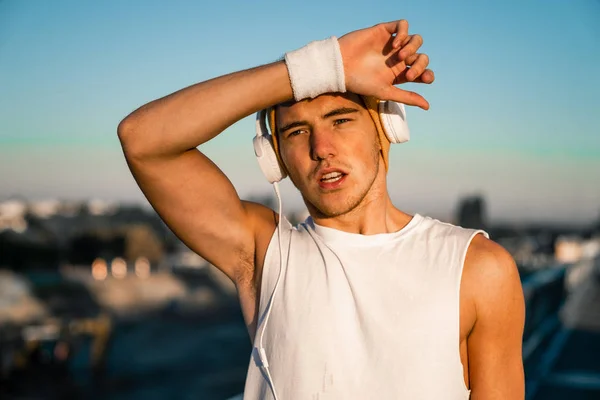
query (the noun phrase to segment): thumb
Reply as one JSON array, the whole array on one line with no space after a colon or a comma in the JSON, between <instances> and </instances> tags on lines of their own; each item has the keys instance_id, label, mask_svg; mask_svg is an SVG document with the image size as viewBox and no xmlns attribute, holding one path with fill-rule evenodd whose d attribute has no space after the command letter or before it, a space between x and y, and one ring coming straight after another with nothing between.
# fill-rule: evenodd
<instances>
[{"instance_id":1,"label":"thumb","mask_svg":"<svg viewBox=\"0 0 600 400\"><path fill-rule=\"evenodd\" d=\"M404 90L391 85L382 91L381 95L378 96L380 100L389 100L394 101L408 105L417 106L425 110L429 110L429 104L425 98L415 92Z\"/></svg>"}]
</instances>

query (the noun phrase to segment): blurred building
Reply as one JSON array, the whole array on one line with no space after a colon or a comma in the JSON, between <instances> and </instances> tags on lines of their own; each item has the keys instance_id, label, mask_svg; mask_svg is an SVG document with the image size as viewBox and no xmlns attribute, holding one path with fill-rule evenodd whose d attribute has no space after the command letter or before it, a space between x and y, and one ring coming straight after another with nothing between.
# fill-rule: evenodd
<instances>
[{"instance_id":1,"label":"blurred building","mask_svg":"<svg viewBox=\"0 0 600 400\"><path fill-rule=\"evenodd\" d=\"M581 238L573 236L563 236L558 238L555 245L555 256L556 260L562 263L574 263L580 260L582 256L582 242Z\"/></svg>"},{"instance_id":2,"label":"blurred building","mask_svg":"<svg viewBox=\"0 0 600 400\"><path fill-rule=\"evenodd\" d=\"M0 232L7 230L11 230L20 233L24 232L27 228L27 224L25 217L27 210L27 206L25 202L20 200L9 200L4 202L0 202Z\"/></svg>"},{"instance_id":3,"label":"blurred building","mask_svg":"<svg viewBox=\"0 0 600 400\"><path fill-rule=\"evenodd\" d=\"M74 236L70 244L67 257L68 261L73 264L83 264L90 265L96 258L101 257L108 260L118 257L124 258L129 264L141 257L145 257L152 264L160 263L164 256L164 245L158 236L151 227L143 223L139 223L88 230Z\"/></svg>"},{"instance_id":4,"label":"blurred building","mask_svg":"<svg viewBox=\"0 0 600 400\"><path fill-rule=\"evenodd\" d=\"M457 224L465 228L487 230L487 221L485 201L482 196L470 196L462 199L459 203L457 214Z\"/></svg>"},{"instance_id":5,"label":"blurred building","mask_svg":"<svg viewBox=\"0 0 600 400\"><path fill-rule=\"evenodd\" d=\"M48 311L38 298L33 295L30 285L27 280L11 271L0 269L0 327L8 323L17 324L22 324L38 320L44 317L48 316Z\"/></svg>"},{"instance_id":6,"label":"blurred building","mask_svg":"<svg viewBox=\"0 0 600 400\"><path fill-rule=\"evenodd\" d=\"M102 257L108 261L116 257L122 257L130 264L143 257L154 265L162 260L166 252L172 249L177 240L173 234L153 211L137 205L118 205L111 202L95 199L86 202L80 201L63 201L54 199L30 201L15 198L0 202L0 265L14 270L37 269L56 270L60 264L90 265L96 258Z\"/></svg>"},{"instance_id":7,"label":"blurred building","mask_svg":"<svg viewBox=\"0 0 600 400\"><path fill-rule=\"evenodd\" d=\"M595 258L600 255L600 237L596 237L589 239L583 239L580 237L572 235L564 235L566 236L561 236L556 240L555 249L555 256L556 260L562 263L576 263L582 260L590 260Z\"/></svg>"}]
</instances>

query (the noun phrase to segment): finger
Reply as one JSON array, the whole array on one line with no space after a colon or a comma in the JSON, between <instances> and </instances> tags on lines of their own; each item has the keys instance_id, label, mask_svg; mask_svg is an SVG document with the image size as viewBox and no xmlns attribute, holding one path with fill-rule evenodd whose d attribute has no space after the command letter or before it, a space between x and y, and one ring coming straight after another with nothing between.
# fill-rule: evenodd
<instances>
[{"instance_id":1,"label":"finger","mask_svg":"<svg viewBox=\"0 0 600 400\"><path fill-rule=\"evenodd\" d=\"M429 63L429 57L425 54L419 54L416 60L410 67L406 74L406 78L410 81L412 81L419 77L426 70Z\"/></svg>"},{"instance_id":2,"label":"finger","mask_svg":"<svg viewBox=\"0 0 600 400\"><path fill-rule=\"evenodd\" d=\"M435 79L433 71L430 69L425 69L422 74L418 77L413 79L413 82L432 83ZM411 66L416 62L421 53L417 53L407 58L404 62L405 65L410 67ZM405 70L405 73L409 71Z\"/></svg>"},{"instance_id":3,"label":"finger","mask_svg":"<svg viewBox=\"0 0 600 400\"><path fill-rule=\"evenodd\" d=\"M407 35L402 42L400 46L400 48L404 47L410 40L412 37L412 35Z\"/></svg>"},{"instance_id":4,"label":"finger","mask_svg":"<svg viewBox=\"0 0 600 400\"><path fill-rule=\"evenodd\" d=\"M408 36L408 22L405 20L395 21L389 22L382 24L389 34L394 35L395 33L395 38L392 44L394 48L399 48Z\"/></svg>"},{"instance_id":5,"label":"finger","mask_svg":"<svg viewBox=\"0 0 600 400\"><path fill-rule=\"evenodd\" d=\"M414 92L403 90L393 86L389 86L380 96L379 98L383 100L390 100L402 103L408 105L416 106L421 108L425 110L429 110L429 103L420 95Z\"/></svg>"},{"instance_id":6,"label":"finger","mask_svg":"<svg viewBox=\"0 0 600 400\"><path fill-rule=\"evenodd\" d=\"M427 55L421 53L417 53L408 57L402 62L399 65L396 69L399 71L394 70L397 77L396 81L399 82L394 84L402 83L410 81L415 81L419 78L421 74L425 72L429 63L429 59ZM390 63L390 68L395 68L396 66ZM405 80L399 79L401 74Z\"/></svg>"},{"instance_id":7,"label":"finger","mask_svg":"<svg viewBox=\"0 0 600 400\"><path fill-rule=\"evenodd\" d=\"M409 82L413 83L417 83L432 84L435 78L433 71L429 69L425 70L422 75L418 77L411 81L406 78L406 73L410 70L408 69L401 72L396 78L392 84L397 85L403 84Z\"/></svg>"},{"instance_id":8,"label":"finger","mask_svg":"<svg viewBox=\"0 0 600 400\"><path fill-rule=\"evenodd\" d=\"M413 54L404 59L404 61L405 65L409 66L413 64L417 59L420 53L416 53L414 54Z\"/></svg>"},{"instance_id":9,"label":"finger","mask_svg":"<svg viewBox=\"0 0 600 400\"><path fill-rule=\"evenodd\" d=\"M424 83L428 85L434 81L435 79L435 75L434 75L432 70L428 69L426 69L421 76L411 81L405 78L407 77L405 76L400 76L395 80L394 81L394 85L401 85L401 84L409 82L414 83ZM406 73L403 74L406 75Z\"/></svg>"},{"instance_id":10,"label":"finger","mask_svg":"<svg viewBox=\"0 0 600 400\"><path fill-rule=\"evenodd\" d=\"M398 55L399 59L402 60L416 53L423 43L423 40L421 36L416 34L411 36L411 37L407 44L403 46Z\"/></svg>"},{"instance_id":11,"label":"finger","mask_svg":"<svg viewBox=\"0 0 600 400\"><path fill-rule=\"evenodd\" d=\"M430 69L426 69L423 73L415 82L419 82L420 81L421 83L430 84L434 82L435 78L434 72Z\"/></svg>"}]
</instances>

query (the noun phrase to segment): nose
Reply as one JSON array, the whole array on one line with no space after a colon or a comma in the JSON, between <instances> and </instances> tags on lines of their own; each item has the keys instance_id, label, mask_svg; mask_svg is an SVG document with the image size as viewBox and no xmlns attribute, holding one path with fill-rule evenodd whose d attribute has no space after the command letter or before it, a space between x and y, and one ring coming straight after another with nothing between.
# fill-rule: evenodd
<instances>
[{"instance_id":1,"label":"nose","mask_svg":"<svg viewBox=\"0 0 600 400\"><path fill-rule=\"evenodd\" d=\"M314 127L310 136L310 156L312 160L317 161L324 160L336 155L337 153L336 147L334 142L333 133L329 129L322 127Z\"/></svg>"}]
</instances>

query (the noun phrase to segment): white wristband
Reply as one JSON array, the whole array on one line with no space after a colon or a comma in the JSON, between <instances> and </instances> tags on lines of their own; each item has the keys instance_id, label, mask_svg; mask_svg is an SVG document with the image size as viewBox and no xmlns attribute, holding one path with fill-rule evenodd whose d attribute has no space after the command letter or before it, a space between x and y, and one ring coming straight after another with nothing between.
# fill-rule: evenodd
<instances>
[{"instance_id":1,"label":"white wristband","mask_svg":"<svg viewBox=\"0 0 600 400\"><path fill-rule=\"evenodd\" d=\"M314 41L299 49L285 54L285 60L292 87L295 100L298 101L308 98L314 98L324 93L335 92L346 92L345 79L342 56L337 38L333 36L327 39L319 41Z\"/></svg>"}]
</instances>

